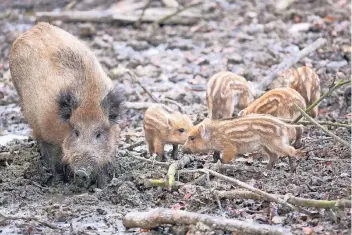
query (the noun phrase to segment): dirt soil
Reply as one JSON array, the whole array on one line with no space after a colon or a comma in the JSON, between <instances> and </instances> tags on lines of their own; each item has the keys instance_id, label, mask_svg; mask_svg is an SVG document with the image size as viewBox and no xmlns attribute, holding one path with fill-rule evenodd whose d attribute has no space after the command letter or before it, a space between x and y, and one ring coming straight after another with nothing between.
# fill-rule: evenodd
<instances>
[{"instance_id":1,"label":"dirt soil","mask_svg":"<svg viewBox=\"0 0 352 235\"><path fill-rule=\"evenodd\" d=\"M122 224L122 217L130 211L145 211L155 207L180 208L190 211L265 224L274 224L288 228L295 234L351 234L351 212L347 209L339 213L335 221L328 211L307 208L313 212L318 212L318 216L312 217L296 212L289 211L277 204L251 200L221 200L221 209L210 189L229 190L239 188L211 177L209 183L189 184L203 173L181 173L176 180L185 184L171 190L144 186L144 180L164 178L168 168L138 160L132 156L148 157L145 143L128 150L130 145L144 140L142 125L143 110L129 109L125 115L128 125L122 134L116 166L116 175L107 188L83 190L60 181L47 185L39 174L39 155L36 141L31 138L31 131L21 112L17 94L12 84L8 61L10 46L16 38L35 24L34 12L63 9L70 1L31 0L25 1L14 1L4 0L0 4L0 213L18 218L4 219L0 214L0 234L186 234L173 232L171 226L165 226L150 230L133 229L126 231ZM177 101L194 120L200 121L207 115L204 92L189 90L190 84L205 84L210 76L221 70L230 70L256 83L286 57L295 53L320 37L327 38L327 44L301 61L295 66L306 65L313 67L320 77L322 92L326 92L335 79L349 79L351 75L350 65L351 51L350 14L351 10L349 1L343 0L319 1L298 0L286 10L275 12L274 1L269 0L233 1L204 1L202 8L205 17L192 26L166 25L152 32L147 24L142 24L140 30L131 25L96 23L90 25L93 29L89 35L85 34L86 25L58 21L52 22L86 42L95 53L110 77L125 87L127 100L131 102L151 102L148 96L138 85L132 84L128 76L120 76L119 71L125 67L133 70L160 101L168 98ZM279 159L274 169L265 176L261 173L266 167L265 158L255 158L252 163L241 157L231 163L238 166L238 170L232 170L222 173L250 184L267 192L316 199L351 199L351 151L336 142L315 126L305 128L302 148L307 154L296 162L298 166L295 174L290 174L287 158ZM318 119L350 123L351 111L342 87L321 103ZM106 9L115 1L85 0L73 5L73 10ZM186 166L187 170L212 166L212 156L208 155L198 155L197 160ZM329 127L331 131L347 141L351 142L351 129L342 127ZM195 226L189 234L230 234L222 231L208 231ZM21 216L29 218L37 217L41 222L20 218ZM297 23L304 23L310 27L297 28ZM160 1L153 1L153 6L161 5Z\"/></svg>"}]
</instances>

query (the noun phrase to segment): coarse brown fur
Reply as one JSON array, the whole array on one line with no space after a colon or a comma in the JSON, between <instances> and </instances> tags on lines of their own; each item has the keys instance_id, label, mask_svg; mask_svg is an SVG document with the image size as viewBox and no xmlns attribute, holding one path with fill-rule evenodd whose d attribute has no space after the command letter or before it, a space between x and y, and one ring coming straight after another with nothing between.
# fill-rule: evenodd
<instances>
[{"instance_id":1,"label":"coarse brown fur","mask_svg":"<svg viewBox=\"0 0 352 235\"><path fill-rule=\"evenodd\" d=\"M288 88L277 88L269 91L264 94L253 102L247 107L241 111L240 110L239 116L244 116L252 113L263 114L269 114L273 116L285 119L293 120L300 115L300 111L294 106L294 102L303 109L307 108L306 107L306 103L303 97L295 90L287 87Z\"/></svg>"},{"instance_id":2,"label":"coarse brown fur","mask_svg":"<svg viewBox=\"0 0 352 235\"><path fill-rule=\"evenodd\" d=\"M251 153L260 150L269 155L269 162L267 168L271 169L278 157L287 156L292 157L296 155L296 149L289 144L300 140L303 129L302 125L293 125L287 124L270 115L260 114L250 114L250 115L231 120L214 120L206 119L193 128L189 133L187 141L183 147L183 151L192 153L201 152L206 152L210 150L223 151L222 163L229 163L236 155L240 154Z\"/></svg>"},{"instance_id":3,"label":"coarse brown fur","mask_svg":"<svg viewBox=\"0 0 352 235\"><path fill-rule=\"evenodd\" d=\"M311 105L315 101L320 98L320 80L317 74L311 68L306 66L303 66L296 69L293 68L285 70L278 75L278 78L273 81L270 86L270 89L282 87L289 87L299 92L305 100L307 107ZM308 114L313 117L316 117L318 114L318 106L315 106Z\"/></svg>"},{"instance_id":4,"label":"coarse brown fur","mask_svg":"<svg viewBox=\"0 0 352 235\"><path fill-rule=\"evenodd\" d=\"M79 169L86 169L88 176L93 171L109 163L115 151L116 141L119 135L119 128L116 122L120 112L119 110L123 101L121 90L114 87L112 82L105 73L95 56L90 49L76 38L64 30L46 23L40 23L18 37L12 46L9 59L10 69L13 82L20 97L21 106L25 117L33 129L33 135L36 140L55 146L62 146L62 162L69 165L74 172Z\"/></svg>"},{"instance_id":5,"label":"coarse brown fur","mask_svg":"<svg viewBox=\"0 0 352 235\"><path fill-rule=\"evenodd\" d=\"M236 108L240 110L248 106L254 99L254 89L251 83L244 78L228 71L224 71L216 74L210 78L207 84L206 97L208 108L208 112L209 118L214 119L218 119L227 118L231 117Z\"/></svg>"},{"instance_id":6,"label":"coarse brown fur","mask_svg":"<svg viewBox=\"0 0 352 235\"><path fill-rule=\"evenodd\" d=\"M156 104L151 107L147 109L144 115L144 120L143 124L145 135L146 140L148 144L150 154L156 153L159 161L165 161L164 150L164 144L173 144L173 151L172 156L177 159L178 149L178 145L186 143L187 137L187 133L193 126L191 119L186 115L179 112L175 112L166 106L162 104Z\"/></svg>"}]
</instances>

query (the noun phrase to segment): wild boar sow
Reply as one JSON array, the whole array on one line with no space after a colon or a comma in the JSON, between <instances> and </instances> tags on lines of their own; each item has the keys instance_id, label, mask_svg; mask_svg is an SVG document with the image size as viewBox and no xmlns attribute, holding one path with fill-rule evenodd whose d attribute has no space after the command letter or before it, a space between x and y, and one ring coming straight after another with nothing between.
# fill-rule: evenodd
<instances>
[{"instance_id":1,"label":"wild boar sow","mask_svg":"<svg viewBox=\"0 0 352 235\"><path fill-rule=\"evenodd\" d=\"M40 23L18 37L12 47L9 59L10 69L13 82L19 95L22 109L25 117L33 129L33 136L38 142L44 166L55 175L55 171L63 169L65 178L73 174L75 182L88 186L95 181L101 188L113 174L110 174L112 158L116 150L116 143L118 139L120 130L117 124L123 103L123 97L121 89L114 87L112 81L107 77L98 61L90 49L69 33L47 23Z\"/></svg>"}]
</instances>

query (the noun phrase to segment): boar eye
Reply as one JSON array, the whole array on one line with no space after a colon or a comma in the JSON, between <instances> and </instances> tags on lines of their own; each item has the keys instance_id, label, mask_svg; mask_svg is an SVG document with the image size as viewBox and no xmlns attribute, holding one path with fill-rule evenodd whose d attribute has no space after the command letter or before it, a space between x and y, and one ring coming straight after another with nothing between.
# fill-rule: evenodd
<instances>
[{"instance_id":1,"label":"boar eye","mask_svg":"<svg viewBox=\"0 0 352 235\"><path fill-rule=\"evenodd\" d=\"M183 128L181 128L177 130L181 133L182 133L186 130Z\"/></svg>"},{"instance_id":2,"label":"boar eye","mask_svg":"<svg viewBox=\"0 0 352 235\"><path fill-rule=\"evenodd\" d=\"M193 141L194 139L195 141L195 136L189 136L189 140Z\"/></svg>"},{"instance_id":3,"label":"boar eye","mask_svg":"<svg viewBox=\"0 0 352 235\"><path fill-rule=\"evenodd\" d=\"M74 130L74 133L76 137L79 137L80 134L78 130Z\"/></svg>"},{"instance_id":4,"label":"boar eye","mask_svg":"<svg viewBox=\"0 0 352 235\"><path fill-rule=\"evenodd\" d=\"M99 139L101 137L101 133L99 133L96 135L96 139Z\"/></svg>"}]
</instances>

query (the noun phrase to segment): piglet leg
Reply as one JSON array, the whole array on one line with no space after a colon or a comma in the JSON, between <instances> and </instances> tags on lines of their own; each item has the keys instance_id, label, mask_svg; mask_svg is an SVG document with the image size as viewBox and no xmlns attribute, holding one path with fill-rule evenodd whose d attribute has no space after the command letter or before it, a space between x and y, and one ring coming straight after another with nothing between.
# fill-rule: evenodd
<instances>
[{"instance_id":1,"label":"piglet leg","mask_svg":"<svg viewBox=\"0 0 352 235\"><path fill-rule=\"evenodd\" d=\"M178 144L173 144L173 147L172 154L171 154L173 159L176 160L178 159Z\"/></svg>"},{"instance_id":2,"label":"piglet leg","mask_svg":"<svg viewBox=\"0 0 352 235\"><path fill-rule=\"evenodd\" d=\"M154 143L154 148L155 152L157 155L157 159L158 161L162 161L162 162L166 161L166 157L164 151L164 144L162 144L159 140L155 140Z\"/></svg>"}]
</instances>

